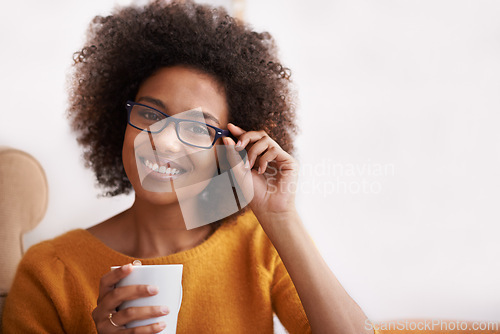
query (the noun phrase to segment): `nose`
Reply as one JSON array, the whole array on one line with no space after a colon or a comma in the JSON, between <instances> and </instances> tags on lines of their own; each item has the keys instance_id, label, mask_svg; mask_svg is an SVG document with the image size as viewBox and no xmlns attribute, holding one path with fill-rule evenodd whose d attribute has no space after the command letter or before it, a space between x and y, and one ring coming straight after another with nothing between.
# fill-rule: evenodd
<instances>
[{"instance_id":1,"label":"nose","mask_svg":"<svg viewBox=\"0 0 500 334\"><path fill-rule=\"evenodd\" d=\"M176 124L172 121L160 132L152 135L152 139L154 146L157 151L164 152L178 152L182 150L183 143L179 141L176 131Z\"/></svg>"}]
</instances>

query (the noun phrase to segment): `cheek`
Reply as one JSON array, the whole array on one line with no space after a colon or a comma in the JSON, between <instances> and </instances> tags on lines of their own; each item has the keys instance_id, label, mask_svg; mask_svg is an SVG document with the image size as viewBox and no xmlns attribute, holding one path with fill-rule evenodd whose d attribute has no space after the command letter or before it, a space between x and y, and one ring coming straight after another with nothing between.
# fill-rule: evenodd
<instances>
[{"instance_id":1,"label":"cheek","mask_svg":"<svg viewBox=\"0 0 500 334\"><path fill-rule=\"evenodd\" d=\"M134 144L135 134L130 131L128 127L125 133L124 140L122 148L122 162L124 166L125 171L130 180L131 173L136 170L135 159L135 155Z\"/></svg>"},{"instance_id":2,"label":"cheek","mask_svg":"<svg viewBox=\"0 0 500 334\"><path fill-rule=\"evenodd\" d=\"M140 131L136 131L128 126L124 137L124 141L122 149L122 154L124 162L125 163L135 159L135 152L146 153L151 153L155 150L154 142L152 142L148 133Z\"/></svg>"},{"instance_id":3,"label":"cheek","mask_svg":"<svg viewBox=\"0 0 500 334\"><path fill-rule=\"evenodd\" d=\"M217 162L215 158L214 152L213 148L209 150L205 150L193 152L189 152L188 154L194 166L195 171L200 174L207 175L212 175L216 174L217 170Z\"/></svg>"}]
</instances>

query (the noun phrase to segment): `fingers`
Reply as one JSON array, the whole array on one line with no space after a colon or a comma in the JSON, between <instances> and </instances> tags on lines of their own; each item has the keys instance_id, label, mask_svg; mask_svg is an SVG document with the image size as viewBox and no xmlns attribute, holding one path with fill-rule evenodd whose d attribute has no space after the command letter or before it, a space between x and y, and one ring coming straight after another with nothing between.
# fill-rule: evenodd
<instances>
[{"instance_id":1,"label":"fingers","mask_svg":"<svg viewBox=\"0 0 500 334\"><path fill-rule=\"evenodd\" d=\"M116 312L117 307L125 301L151 296L158 293L158 287L149 285L134 285L115 288L115 285L122 279L127 276L133 271L133 267L131 263L113 270L106 274L101 278L99 290L100 291L97 306L91 313L99 333L111 333L119 331L126 333L157 333L166 327L160 323L135 328L128 330L124 330L124 325L132 321L145 319L162 316L168 314L168 308L159 306L134 308L129 308ZM113 313L112 320L118 327L114 326L109 319L109 313Z\"/></svg>"},{"instance_id":2,"label":"fingers","mask_svg":"<svg viewBox=\"0 0 500 334\"><path fill-rule=\"evenodd\" d=\"M131 285L129 286L124 286L116 288L108 293L105 298L102 299L101 305L104 310L109 310L111 311L115 309L125 301L134 300L140 298L147 297L158 294L158 289L156 286L148 285Z\"/></svg>"},{"instance_id":3,"label":"fingers","mask_svg":"<svg viewBox=\"0 0 500 334\"><path fill-rule=\"evenodd\" d=\"M256 131L252 131L248 132L237 126L232 123L228 123L228 128L231 132L232 134L238 138L238 142L236 144L235 149L239 151L243 150L244 147L250 142L250 138L252 137L256 138L256 141L258 139L256 135L257 133ZM261 131L261 135L265 135L265 131Z\"/></svg>"},{"instance_id":4,"label":"fingers","mask_svg":"<svg viewBox=\"0 0 500 334\"><path fill-rule=\"evenodd\" d=\"M253 190L253 184L252 175L248 159L244 162L239 152L236 151L234 147L234 142L231 138L225 137L223 140L226 148L226 152L227 158L230 164L231 171L235 178L234 180L238 185L241 192L239 194L240 204L245 205L251 201L254 195Z\"/></svg>"},{"instance_id":5,"label":"fingers","mask_svg":"<svg viewBox=\"0 0 500 334\"><path fill-rule=\"evenodd\" d=\"M98 333L102 334L107 333L130 333L135 334L158 333L162 331L166 328L166 323L162 321L157 323L155 323L148 325L131 328L126 329L125 326L119 326L117 327L111 324L108 318L108 321L97 327ZM116 313L112 319L116 324ZM142 319L137 319L140 320Z\"/></svg>"},{"instance_id":6,"label":"fingers","mask_svg":"<svg viewBox=\"0 0 500 334\"><path fill-rule=\"evenodd\" d=\"M250 168L253 168L257 160L257 157L267 150L273 148L273 146L276 150L278 146L279 147L271 138L266 135L262 137L255 142L247 152ZM259 169L258 172L260 174L264 172L266 170Z\"/></svg>"},{"instance_id":7,"label":"fingers","mask_svg":"<svg viewBox=\"0 0 500 334\"><path fill-rule=\"evenodd\" d=\"M163 321L158 323L152 324L150 325L133 328L128 329L124 331L120 331L120 333L133 334L143 334L156 333L160 332L164 329L165 329L166 325Z\"/></svg>"},{"instance_id":8,"label":"fingers","mask_svg":"<svg viewBox=\"0 0 500 334\"><path fill-rule=\"evenodd\" d=\"M247 156L245 162L239 152L235 151L235 146L234 140L226 136L223 140L226 150L226 155L230 166L229 167L236 176L238 181L242 181L250 172L250 166Z\"/></svg>"},{"instance_id":9,"label":"fingers","mask_svg":"<svg viewBox=\"0 0 500 334\"><path fill-rule=\"evenodd\" d=\"M231 133L237 137L238 137L242 134L246 132L246 131L232 123L228 123L228 129Z\"/></svg>"},{"instance_id":10,"label":"fingers","mask_svg":"<svg viewBox=\"0 0 500 334\"><path fill-rule=\"evenodd\" d=\"M99 333L109 332L109 330L123 329L124 325L136 320L141 320L158 317L166 315L171 311L165 306L131 307L115 312L117 306L124 301L150 296L155 294L159 291L156 287L144 285L134 285L132 286L126 286L117 288L110 292L103 298L101 303L96 307L92 313L93 318ZM133 333L155 333L160 331L165 327L160 323L151 325L138 327L124 332ZM116 326L112 324L109 318L109 313L113 314L112 319Z\"/></svg>"},{"instance_id":11,"label":"fingers","mask_svg":"<svg viewBox=\"0 0 500 334\"><path fill-rule=\"evenodd\" d=\"M115 323L120 326L127 324L133 321L142 320L164 316L170 313L168 307L164 306L148 306L146 307L130 307L113 314L112 318ZM137 327L137 329L144 327L148 327L146 326ZM146 331L147 334L151 332Z\"/></svg>"},{"instance_id":12,"label":"fingers","mask_svg":"<svg viewBox=\"0 0 500 334\"><path fill-rule=\"evenodd\" d=\"M259 159L259 163L258 172L260 174L266 171L267 167L269 163L277 158L279 154L279 150L274 147L272 147L266 151Z\"/></svg>"},{"instance_id":13,"label":"fingers","mask_svg":"<svg viewBox=\"0 0 500 334\"><path fill-rule=\"evenodd\" d=\"M293 170L297 168L296 160L285 151L271 138L267 134L264 130L256 131L246 131L229 122L228 127L232 134L238 137L238 142L235 147L235 150L240 151L247 148L247 155L250 170L251 169L257 166L258 174L262 174L266 172L270 162L275 161L280 164L280 170ZM234 143L234 142L231 138L229 142Z\"/></svg>"},{"instance_id":14,"label":"fingers","mask_svg":"<svg viewBox=\"0 0 500 334\"><path fill-rule=\"evenodd\" d=\"M229 137L223 137L223 142L225 146L226 151L226 155L228 159L229 164L228 168L234 168L241 163L242 163L242 158L239 153L235 150L235 143L233 139Z\"/></svg>"},{"instance_id":15,"label":"fingers","mask_svg":"<svg viewBox=\"0 0 500 334\"><path fill-rule=\"evenodd\" d=\"M261 139L265 137L272 141L272 140L267 134L265 131L261 130L262 131L252 131L246 132L239 136L238 138L238 142L235 147L236 150L240 151L244 149L248 144L256 142Z\"/></svg>"},{"instance_id":16,"label":"fingers","mask_svg":"<svg viewBox=\"0 0 500 334\"><path fill-rule=\"evenodd\" d=\"M258 159L263 161L258 163L259 168L257 173L261 174L264 173L269 162L273 160L281 154L286 153L271 137L269 137L265 131L246 131L231 123L231 126L228 125L229 130L236 136L238 136L238 142L235 148L236 150L240 151L249 146L249 144L254 143L249 149L247 154L249 162L250 168L253 168L259 155L269 149L269 154L263 156ZM286 158L285 156L281 158Z\"/></svg>"},{"instance_id":17,"label":"fingers","mask_svg":"<svg viewBox=\"0 0 500 334\"><path fill-rule=\"evenodd\" d=\"M133 267L130 263L119 268L115 269L104 275L102 277L100 281L99 294L99 298L97 302L99 304L101 299L106 295L113 290L115 285L122 279L127 276L133 271Z\"/></svg>"}]
</instances>

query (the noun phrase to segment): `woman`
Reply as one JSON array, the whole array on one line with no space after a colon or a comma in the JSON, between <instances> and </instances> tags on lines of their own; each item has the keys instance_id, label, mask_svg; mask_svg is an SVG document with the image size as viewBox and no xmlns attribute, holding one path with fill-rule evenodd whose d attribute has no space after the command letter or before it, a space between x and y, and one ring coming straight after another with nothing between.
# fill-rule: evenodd
<instances>
[{"instance_id":1,"label":"woman","mask_svg":"<svg viewBox=\"0 0 500 334\"><path fill-rule=\"evenodd\" d=\"M135 201L131 208L87 230L75 230L32 247L22 260L6 304L4 315L4 332L71 333L156 333L165 328L164 322L126 330L127 322L168 314L169 309L159 306L116 310L123 301L156 294L156 287L139 285L114 289L114 285L133 270L132 262L138 260L145 264L184 263L183 284L184 294L177 327L178 333L269 333L273 331L272 316L274 311L290 333L368 333L365 315L339 284L310 239L295 208L294 191L298 167L293 157L293 136L296 132L293 98L290 88L289 70L279 63L272 38L266 33L257 33L224 12L190 2L168 3L157 1L142 8L130 7L120 9L111 16L95 18L89 28L86 46L76 54L69 114L88 165L94 170L98 183L112 196L135 190ZM250 177L253 196L248 206L211 224L201 224L188 229L179 194L184 185L191 185L214 174L213 163L217 144L248 154L248 163L233 174L244 187ZM199 135L216 128L221 132L202 145L188 137L181 125L165 122L156 131L154 122L145 125L137 119L194 121L186 116L194 109L204 129L193 130ZM204 189L197 187L189 196L202 196ZM170 189L151 189L158 184L170 184ZM108 271L113 265L123 265L119 270Z\"/></svg>"}]
</instances>

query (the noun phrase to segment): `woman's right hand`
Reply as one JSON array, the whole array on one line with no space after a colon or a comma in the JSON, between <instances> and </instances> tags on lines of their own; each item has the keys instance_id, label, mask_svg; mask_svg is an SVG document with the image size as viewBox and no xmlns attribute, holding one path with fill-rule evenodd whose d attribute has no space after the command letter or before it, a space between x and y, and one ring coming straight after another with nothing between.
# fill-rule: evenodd
<instances>
[{"instance_id":1,"label":"woman's right hand","mask_svg":"<svg viewBox=\"0 0 500 334\"><path fill-rule=\"evenodd\" d=\"M162 322L152 324L128 329L125 328L125 324L135 320L141 320L163 316L169 313L168 307L164 306L131 307L118 311L117 307L125 301L151 296L158 293L158 287L149 285L135 285L119 287L115 288L115 284L128 275L133 271L133 267L130 263L107 273L100 279L99 296L97 302L97 307L93 310L92 314L98 333L157 333L161 331L165 328L166 324Z\"/></svg>"}]
</instances>

